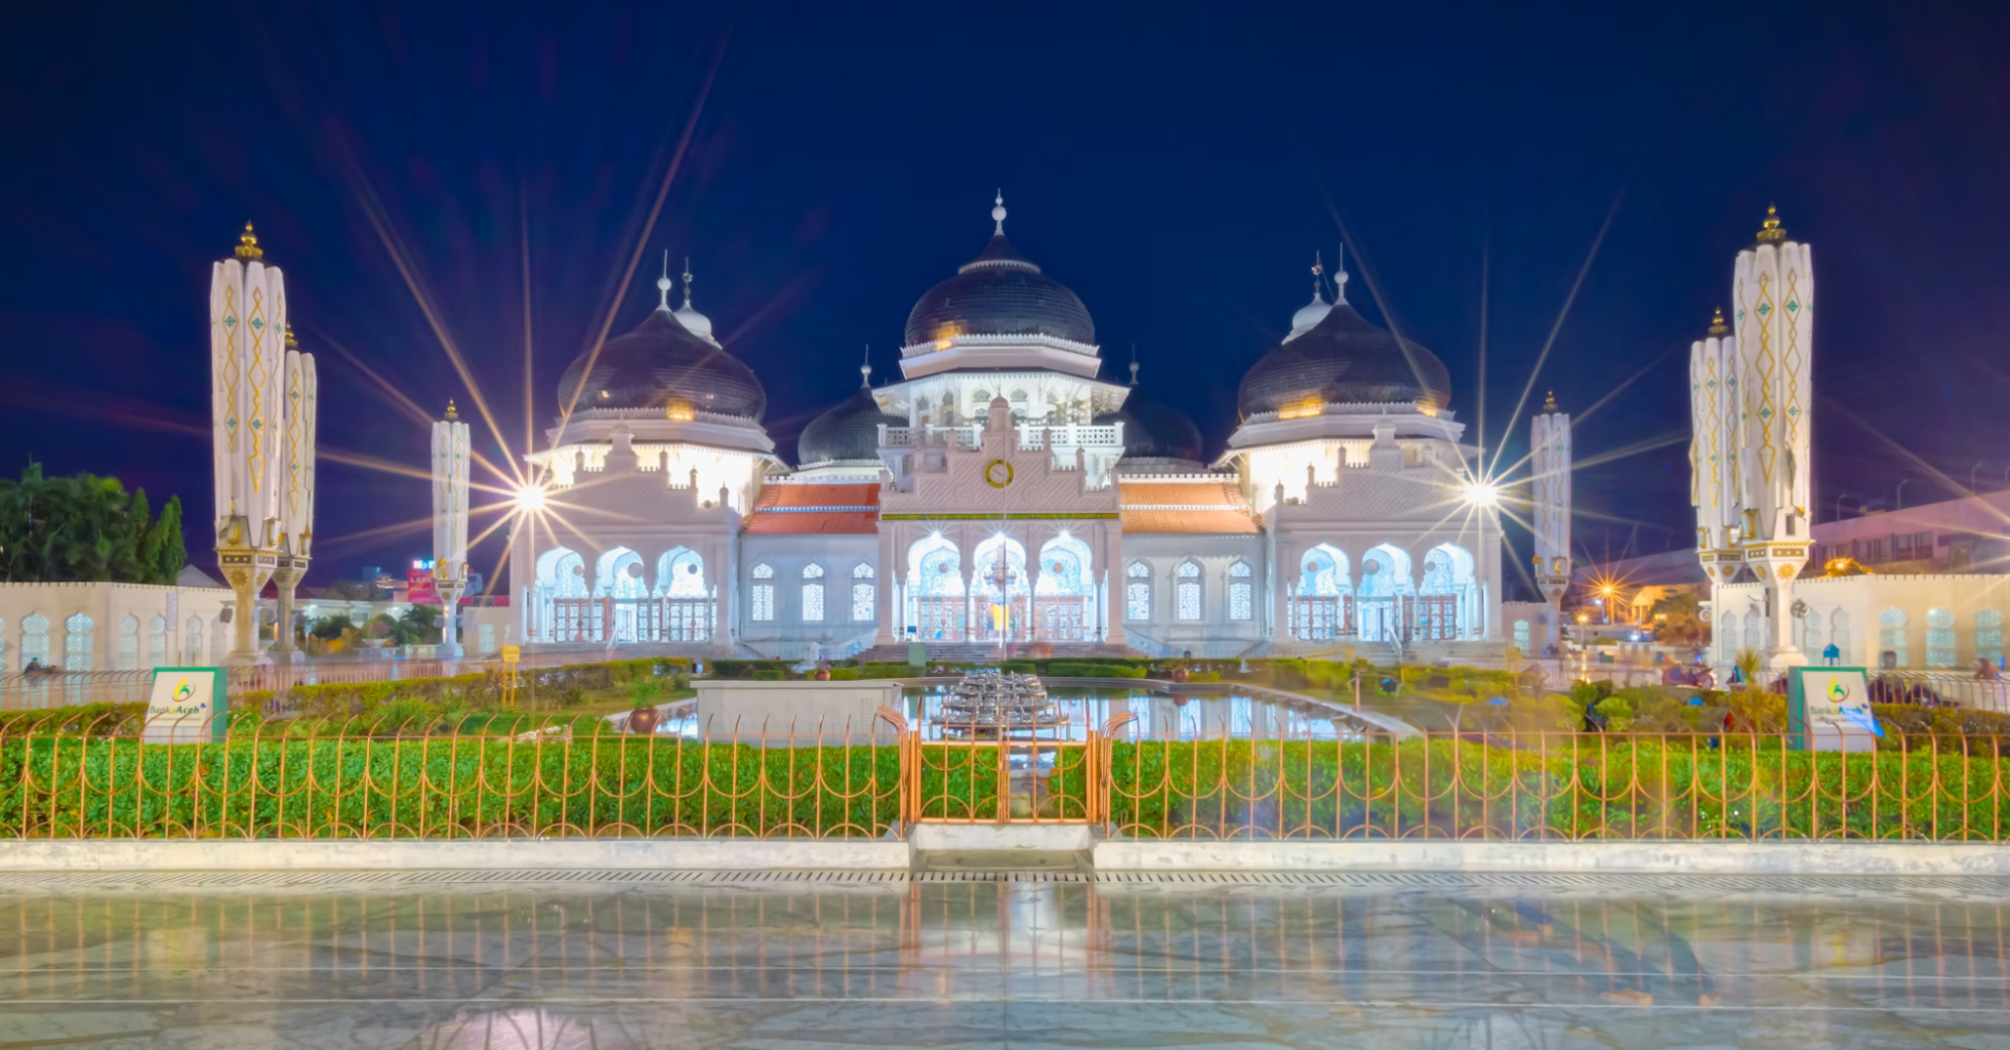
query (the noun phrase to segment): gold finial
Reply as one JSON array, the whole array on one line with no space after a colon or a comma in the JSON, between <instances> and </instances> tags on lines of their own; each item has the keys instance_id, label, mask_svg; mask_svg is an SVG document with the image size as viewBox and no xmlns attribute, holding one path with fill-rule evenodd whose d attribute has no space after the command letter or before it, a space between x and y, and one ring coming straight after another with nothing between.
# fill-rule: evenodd
<instances>
[{"instance_id":1,"label":"gold finial","mask_svg":"<svg viewBox=\"0 0 2010 1050\"><path fill-rule=\"evenodd\" d=\"M458 415L456 406L454 401L450 398L445 414L445 421L452 422L458 421Z\"/></svg>"},{"instance_id":2,"label":"gold finial","mask_svg":"<svg viewBox=\"0 0 2010 1050\"><path fill-rule=\"evenodd\" d=\"M290 322L285 325L285 331L284 344L286 349L291 350L299 350L299 345L295 338Z\"/></svg>"},{"instance_id":3,"label":"gold finial","mask_svg":"<svg viewBox=\"0 0 2010 1050\"><path fill-rule=\"evenodd\" d=\"M1769 204L1767 215L1757 236L1758 241L1762 243L1783 241L1786 234L1777 215L1776 207Z\"/></svg>"},{"instance_id":4,"label":"gold finial","mask_svg":"<svg viewBox=\"0 0 2010 1050\"><path fill-rule=\"evenodd\" d=\"M1730 333L1722 315L1721 307L1714 309L1713 319L1708 329L1708 335L1712 337L1720 337Z\"/></svg>"},{"instance_id":5,"label":"gold finial","mask_svg":"<svg viewBox=\"0 0 2010 1050\"><path fill-rule=\"evenodd\" d=\"M1547 413L1555 413L1559 411L1554 395L1553 390L1548 392L1544 406L1543 411Z\"/></svg>"},{"instance_id":6,"label":"gold finial","mask_svg":"<svg viewBox=\"0 0 2010 1050\"><path fill-rule=\"evenodd\" d=\"M236 257L247 260L257 260L262 259L263 251L259 246L254 232L252 223L247 222L240 237L238 245L235 250Z\"/></svg>"}]
</instances>

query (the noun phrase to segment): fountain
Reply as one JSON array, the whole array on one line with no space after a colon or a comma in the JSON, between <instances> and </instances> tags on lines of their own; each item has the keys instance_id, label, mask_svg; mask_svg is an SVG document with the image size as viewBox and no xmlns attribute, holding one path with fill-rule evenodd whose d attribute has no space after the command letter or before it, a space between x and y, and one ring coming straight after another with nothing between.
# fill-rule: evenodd
<instances>
[{"instance_id":1,"label":"fountain","mask_svg":"<svg viewBox=\"0 0 2010 1050\"><path fill-rule=\"evenodd\" d=\"M1036 676L1016 673L1003 673L995 669L980 669L969 673L953 687L942 703L939 720L945 732L966 737L995 739L1033 734L1067 725L1067 718L1049 698L1044 687Z\"/></svg>"}]
</instances>

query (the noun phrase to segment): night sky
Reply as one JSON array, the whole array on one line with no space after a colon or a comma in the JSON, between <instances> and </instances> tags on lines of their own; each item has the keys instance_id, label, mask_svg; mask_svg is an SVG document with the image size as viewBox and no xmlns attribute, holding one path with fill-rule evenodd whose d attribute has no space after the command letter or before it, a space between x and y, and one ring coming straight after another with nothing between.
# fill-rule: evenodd
<instances>
[{"instance_id":1,"label":"night sky","mask_svg":"<svg viewBox=\"0 0 2010 1050\"><path fill-rule=\"evenodd\" d=\"M190 504L192 558L209 567L208 272L248 218L286 277L294 325L323 378L320 484L314 583L426 553L424 533L381 531L427 512L424 482L356 465L373 459L424 469L427 431L339 348L429 412L472 400L384 240L388 230L476 379L513 451L525 447L526 252L534 371L528 414L540 434L556 414L555 379L614 310L613 335L634 327L654 304L661 251L693 258L699 307L768 388L767 429L790 458L800 426L853 389L864 345L887 382L912 302L985 244L993 189L1004 188L1013 243L1087 303L1114 379L1136 346L1146 389L1195 416L1215 453L1235 424L1235 385L1309 297L1311 256L1352 238L1350 300L1436 351L1451 368L1457 416L1516 460L1544 389L1579 416L1578 458L1644 448L1579 473L1577 540L1591 558L1688 544L1686 350L1728 294L1732 261L1775 201L1790 233L1814 245L1817 277L1816 428L1819 519L1905 487L1907 505L1945 497L1969 479L2000 488L2010 467L2010 15L2003 4L1506 5L1499 4L745 6L440 4L22 5L0 24L0 355L0 468L108 473ZM676 163L655 227L643 221ZM477 447L504 455L477 418Z\"/></svg>"}]
</instances>

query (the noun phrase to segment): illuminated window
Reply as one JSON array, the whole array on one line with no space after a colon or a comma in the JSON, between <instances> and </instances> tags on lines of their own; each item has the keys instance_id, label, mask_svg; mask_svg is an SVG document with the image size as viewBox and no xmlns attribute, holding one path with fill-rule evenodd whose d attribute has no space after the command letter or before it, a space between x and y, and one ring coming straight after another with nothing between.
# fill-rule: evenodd
<instances>
[{"instance_id":1,"label":"illuminated window","mask_svg":"<svg viewBox=\"0 0 2010 1050\"><path fill-rule=\"evenodd\" d=\"M1515 647L1525 653L1529 650L1531 634L1530 625L1527 620L1516 620L1513 627L1513 643Z\"/></svg>"},{"instance_id":2,"label":"illuminated window","mask_svg":"<svg viewBox=\"0 0 2010 1050\"><path fill-rule=\"evenodd\" d=\"M852 602L852 621L859 623L873 622L875 618L875 597L874 570L870 564L861 563L853 569Z\"/></svg>"},{"instance_id":3,"label":"illuminated window","mask_svg":"<svg viewBox=\"0 0 2010 1050\"><path fill-rule=\"evenodd\" d=\"M136 616L128 614L120 619L116 663L116 670L137 670L140 646L139 635L139 622Z\"/></svg>"},{"instance_id":4,"label":"illuminated window","mask_svg":"<svg viewBox=\"0 0 2010 1050\"><path fill-rule=\"evenodd\" d=\"M2002 613L1993 609L1981 609L1974 614L1974 645L1976 658L1988 660L2000 669L2003 658L2003 644ZM0 661L0 667L4 667L4 663Z\"/></svg>"},{"instance_id":5,"label":"illuminated window","mask_svg":"<svg viewBox=\"0 0 2010 1050\"><path fill-rule=\"evenodd\" d=\"M155 615L150 618L148 626L148 659L150 666L159 667L167 664L168 624L164 616Z\"/></svg>"},{"instance_id":6,"label":"illuminated window","mask_svg":"<svg viewBox=\"0 0 2010 1050\"><path fill-rule=\"evenodd\" d=\"M65 669L73 671L93 670L94 665L93 620L85 614L77 613L65 619Z\"/></svg>"},{"instance_id":7,"label":"illuminated window","mask_svg":"<svg viewBox=\"0 0 2010 1050\"><path fill-rule=\"evenodd\" d=\"M180 658L185 665L199 665L202 661L202 621L200 617L191 615L185 625L184 648Z\"/></svg>"},{"instance_id":8,"label":"illuminated window","mask_svg":"<svg viewBox=\"0 0 2010 1050\"><path fill-rule=\"evenodd\" d=\"M21 666L25 669L31 662L47 667L51 661L48 620L38 612L23 618L21 626L22 633L20 651Z\"/></svg>"},{"instance_id":9,"label":"illuminated window","mask_svg":"<svg viewBox=\"0 0 2010 1050\"><path fill-rule=\"evenodd\" d=\"M802 575L805 581L802 586L802 610L801 619L805 622L821 622L824 618L824 586L822 579L826 573L820 565L810 564L804 568Z\"/></svg>"},{"instance_id":10,"label":"illuminated window","mask_svg":"<svg viewBox=\"0 0 2010 1050\"><path fill-rule=\"evenodd\" d=\"M1926 635L1927 655L1927 666L1931 668L1951 668L1955 666L1956 656L1955 616L1950 610L1936 608L1928 610Z\"/></svg>"},{"instance_id":11,"label":"illuminated window","mask_svg":"<svg viewBox=\"0 0 2010 1050\"><path fill-rule=\"evenodd\" d=\"M755 622L771 622L775 619L774 602L775 594L774 585L770 582L756 582L751 589L750 602L750 619ZM757 581L771 581L774 576L773 567L765 563L760 563L752 569L751 576Z\"/></svg>"},{"instance_id":12,"label":"illuminated window","mask_svg":"<svg viewBox=\"0 0 2010 1050\"><path fill-rule=\"evenodd\" d=\"M1176 617L1182 621L1197 621L1201 619L1201 569L1198 563L1186 560L1176 568Z\"/></svg>"},{"instance_id":13,"label":"illuminated window","mask_svg":"<svg viewBox=\"0 0 2010 1050\"><path fill-rule=\"evenodd\" d=\"M1837 648L1841 659L1845 664L1852 660L1849 615L1843 609L1838 609L1832 613L1830 620L1830 643Z\"/></svg>"},{"instance_id":14,"label":"illuminated window","mask_svg":"<svg viewBox=\"0 0 2010 1050\"><path fill-rule=\"evenodd\" d=\"M1907 613L1893 606L1879 614L1879 641L1880 653L1893 653L1895 667L1903 668L1909 665L1906 627L1908 623Z\"/></svg>"},{"instance_id":15,"label":"illuminated window","mask_svg":"<svg viewBox=\"0 0 2010 1050\"><path fill-rule=\"evenodd\" d=\"M1127 568L1126 603L1126 620L1142 621L1151 619L1151 570L1145 562L1134 562Z\"/></svg>"},{"instance_id":16,"label":"illuminated window","mask_svg":"<svg viewBox=\"0 0 2010 1050\"><path fill-rule=\"evenodd\" d=\"M1230 620L1245 621L1253 618L1253 586L1251 580L1253 574L1250 566L1245 562L1238 560L1229 569L1228 603Z\"/></svg>"}]
</instances>

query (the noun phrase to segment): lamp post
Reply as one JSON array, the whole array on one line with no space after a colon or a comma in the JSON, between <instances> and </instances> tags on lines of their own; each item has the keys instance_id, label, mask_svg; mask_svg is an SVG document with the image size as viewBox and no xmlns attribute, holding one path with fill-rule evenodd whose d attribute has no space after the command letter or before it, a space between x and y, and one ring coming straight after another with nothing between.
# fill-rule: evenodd
<instances>
[{"instance_id":1,"label":"lamp post","mask_svg":"<svg viewBox=\"0 0 2010 1050\"><path fill-rule=\"evenodd\" d=\"M1899 482L1896 489L1895 510L1902 510L1903 506L1903 488L1905 484L1909 483L1910 478L1905 478Z\"/></svg>"},{"instance_id":2,"label":"lamp post","mask_svg":"<svg viewBox=\"0 0 2010 1050\"><path fill-rule=\"evenodd\" d=\"M1840 521L1840 504L1843 499L1851 494L1838 492L1834 501L1834 511L1832 517L1832 521Z\"/></svg>"}]
</instances>

